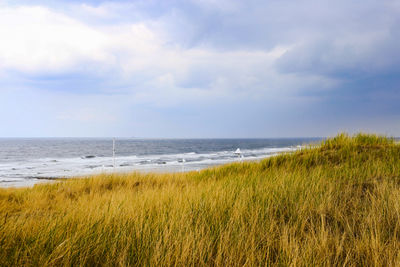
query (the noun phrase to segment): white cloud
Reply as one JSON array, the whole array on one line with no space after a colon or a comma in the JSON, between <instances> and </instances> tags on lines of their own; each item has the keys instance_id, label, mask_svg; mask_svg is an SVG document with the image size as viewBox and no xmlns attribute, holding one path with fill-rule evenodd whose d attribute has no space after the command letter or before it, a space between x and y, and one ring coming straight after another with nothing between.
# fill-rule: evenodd
<instances>
[{"instance_id":1,"label":"white cloud","mask_svg":"<svg viewBox=\"0 0 400 267\"><path fill-rule=\"evenodd\" d=\"M75 67L81 61L105 62L110 59L105 50L109 44L109 39L105 34L83 24L69 17L42 7L18 7L14 8L0 8L0 37L2 41L0 43L0 67L29 72L52 71L60 71Z\"/></svg>"},{"instance_id":2,"label":"white cloud","mask_svg":"<svg viewBox=\"0 0 400 267\"><path fill-rule=\"evenodd\" d=\"M54 73L62 74L71 72L88 74L95 73L110 86L90 90L113 93L115 83L112 79L118 79L118 83L123 84L123 89L118 89L134 104L144 103L159 106L176 106L180 103L199 102L207 103L211 99L258 99L262 97L272 100L293 93L293 88L304 89L297 84L318 86L332 83L321 77L300 77L276 73L274 63L279 58L294 47L293 45L276 46L269 50L251 50L239 49L218 51L206 46L198 46L190 48L183 47L176 43L163 31L164 27L156 27L164 20L144 21L135 23L115 22L104 24L92 24L75 17L44 7L20 6L17 7L0 8L0 37L5 40L0 43L0 73L9 70L25 73L44 75ZM101 17L108 16L106 5L95 7L80 4L81 12ZM205 0L201 0L198 4L223 8L227 3ZM113 72L112 78L108 73Z\"/></svg>"},{"instance_id":3,"label":"white cloud","mask_svg":"<svg viewBox=\"0 0 400 267\"><path fill-rule=\"evenodd\" d=\"M0 7L0 71L9 69L17 71L33 73L64 72L79 70L88 64L97 68L121 71L128 76L133 72L156 68L160 69L182 67L179 63L180 60L175 51L163 48L163 42L144 23L122 24L117 23L106 26L92 26L77 19L44 7L21 6L23 7ZM94 12L104 16L106 12L103 6L95 8L84 4L81 11L90 13Z\"/></svg>"},{"instance_id":4,"label":"white cloud","mask_svg":"<svg viewBox=\"0 0 400 267\"><path fill-rule=\"evenodd\" d=\"M0 73L9 70L31 74L42 74L80 72L105 73L102 78L106 80L108 71L116 72L117 78L125 82L125 92L137 101L141 99L145 102L153 102L159 105L171 105L183 101L205 99L213 96L219 97L236 96L230 93L250 86L256 90L272 70L272 63L290 48L278 46L269 51L255 50L215 51L202 46L186 49L160 36L167 36L157 31L157 27L153 28L151 22L127 23L114 23L110 25L93 25L45 7L20 6L16 7L0 8ZM93 7L83 4L81 12L95 13L100 16L108 14L103 6ZM190 79L199 80L196 76L199 69L204 73L206 82L197 83ZM140 76L140 84L132 85L130 81ZM113 92L112 84L107 91ZM263 85L263 91L267 86Z\"/></svg>"},{"instance_id":5,"label":"white cloud","mask_svg":"<svg viewBox=\"0 0 400 267\"><path fill-rule=\"evenodd\" d=\"M99 17L110 17L109 6L105 5L100 5L95 7L87 4L80 4L80 5L76 7L76 9L87 14Z\"/></svg>"}]
</instances>

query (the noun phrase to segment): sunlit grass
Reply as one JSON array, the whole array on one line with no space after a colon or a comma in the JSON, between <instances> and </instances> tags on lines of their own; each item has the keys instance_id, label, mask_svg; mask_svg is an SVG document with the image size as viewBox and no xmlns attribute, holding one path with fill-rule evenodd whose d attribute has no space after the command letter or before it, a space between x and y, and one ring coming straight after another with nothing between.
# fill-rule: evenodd
<instances>
[{"instance_id":1,"label":"sunlit grass","mask_svg":"<svg viewBox=\"0 0 400 267\"><path fill-rule=\"evenodd\" d=\"M142 174L100 175L95 177L38 185L32 188L0 189L0 265L63 265L154 266L177 265L181 266L194 265L236 266L241 265L297 265L304 266L327 265L378 265L383 266L400 264L400 146L393 139L372 135L360 134L352 137L342 134L325 141L318 147L309 147L293 153L276 156L259 162L236 163L199 172L168 174Z\"/></svg>"}]
</instances>

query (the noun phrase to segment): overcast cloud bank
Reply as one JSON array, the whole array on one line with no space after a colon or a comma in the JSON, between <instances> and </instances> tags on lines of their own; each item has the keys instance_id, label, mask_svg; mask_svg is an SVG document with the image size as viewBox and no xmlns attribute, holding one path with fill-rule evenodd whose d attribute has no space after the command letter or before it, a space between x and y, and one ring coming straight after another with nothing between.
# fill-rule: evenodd
<instances>
[{"instance_id":1,"label":"overcast cloud bank","mask_svg":"<svg viewBox=\"0 0 400 267\"><path fill-rule=\"evenodd\" d=\"M321 136L332 135L340 131L371 131L400 136L400 75L400 18L400 5L398 1L255 1L227 1L193 0L189 1L33 1L0 1L0 110L1 136L128 136L151 137L248 137Z\"/></svg>"}]
</instances>

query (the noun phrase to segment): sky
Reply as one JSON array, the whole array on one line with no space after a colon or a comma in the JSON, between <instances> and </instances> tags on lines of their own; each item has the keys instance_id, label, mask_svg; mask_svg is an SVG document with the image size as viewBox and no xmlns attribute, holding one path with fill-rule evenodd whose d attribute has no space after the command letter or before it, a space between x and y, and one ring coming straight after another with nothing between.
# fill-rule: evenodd
<instances>
[{"instance_id":1,"label":"sky","mask_svg":"<svg viewBox=\"0 0 400 267\"><path fill-rule=\"evenodd\" d=\"M0 137L113 137L176 138L247 138L280 137L315 137L332 136L340 132L355 133L361 131L400 137L400 0L375 0L198 0L70 1L0 0Z\"/></svg>"}]
</instances>

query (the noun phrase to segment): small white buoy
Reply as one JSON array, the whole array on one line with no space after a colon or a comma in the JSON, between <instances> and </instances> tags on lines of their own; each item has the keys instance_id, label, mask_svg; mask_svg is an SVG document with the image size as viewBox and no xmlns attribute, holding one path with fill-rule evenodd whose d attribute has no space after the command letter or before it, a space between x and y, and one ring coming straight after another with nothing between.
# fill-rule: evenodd
<instances>
[{"instance_id":1,"label":"small white buoy","mask_svg":"<svg viewBox=\"0 0 400 267\"><path fill-rule=\"evenodd\" d=\"M243 155L242 157L242 153L240 149L241 148L237 148L237 150L233 153L238 156L239 160L242 161Z\"/></svg>"}]
</instances>

